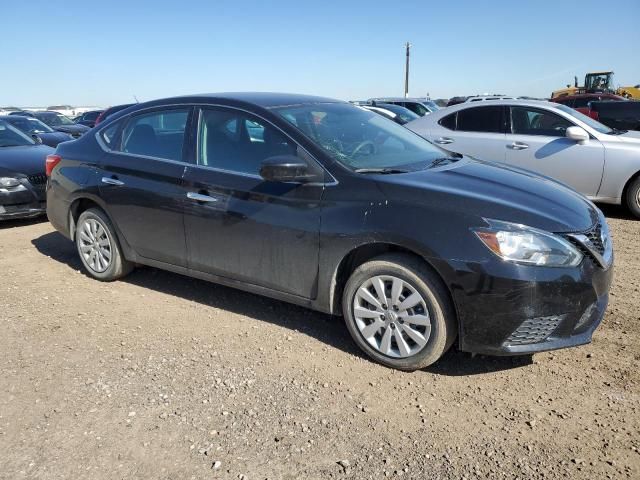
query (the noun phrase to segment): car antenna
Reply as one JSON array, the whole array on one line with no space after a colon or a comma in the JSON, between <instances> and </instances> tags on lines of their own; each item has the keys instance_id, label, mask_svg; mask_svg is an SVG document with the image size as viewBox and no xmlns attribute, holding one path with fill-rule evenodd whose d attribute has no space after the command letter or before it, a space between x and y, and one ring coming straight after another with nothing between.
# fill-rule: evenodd
<instances>
[{"instance_id":1,"label":"car antenna","mask_svg":"<svg viewBox=\"0 0 640 480\"><path fill-rule=\"evenodd\" d=\"M133 98L134 98L136 103L140 103L136 95L134 93Z\"/></svg>"}]
</instances>

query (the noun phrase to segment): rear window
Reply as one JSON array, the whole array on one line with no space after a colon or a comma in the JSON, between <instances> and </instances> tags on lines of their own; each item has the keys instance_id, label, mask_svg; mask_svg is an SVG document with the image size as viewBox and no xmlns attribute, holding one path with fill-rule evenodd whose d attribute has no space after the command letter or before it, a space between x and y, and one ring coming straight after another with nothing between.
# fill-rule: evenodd
<instances>
[{"instance_id":1,"label":"rear window","mask_svg":"<svg viewBox=\"0 0 640 480\"><path fill-rule=\"evenodd\" d=\"M442 118L439 122L439 124L445 128L452 130L456 130L456 113L452 113Z\"/></svg>"},{"instance_id":2,"label":"rear window","mask_svg":"<svg viewBox=\"0 0 640 480\"><path fill-rule=\"evenodd\" d=\"M133 117L128 122L122 133L122 152L127 153L177 161L182 161L182 154L185 130L188 117L189 109L171 109L151 112Z\"/></svg>"},{"instance_id":3,"label":"rear window","mask_svg":"<svg viewBox=\"0 0 640 480\"><path fill-rule=\"evenodd\" d=\"M457 131L480 132L502 133L502 107L498 106L484 106L465 109L457 112Z\"/></svg>"}]
</instances>

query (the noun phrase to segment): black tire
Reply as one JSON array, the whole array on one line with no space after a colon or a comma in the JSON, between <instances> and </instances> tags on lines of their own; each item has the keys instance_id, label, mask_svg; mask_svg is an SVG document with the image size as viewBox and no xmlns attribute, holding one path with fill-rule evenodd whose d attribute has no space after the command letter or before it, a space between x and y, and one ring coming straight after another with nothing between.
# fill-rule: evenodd
<instances>
[{"instance_id":1,"label":"black tire","mask_svg":"<svg viewBox=\"0 0 640 480\"><path fill-rule=\"evenodd\" d=\"M626 191L626 198L625 198L627 207L632 214L637 218L640 218L640 176L638 176L630 183Z\"/></svg>"},{"instance_id":2,"label":"black tire","mask_svg":"<svg viewBox=\"0 0 640 480\"><path fill-rule=\"evenodd\" d=\"M374 360L389 367L407 371L423 368L436 362L452 345L457 335L457 323L455 311L446 288L441 280L423 260L406 254L384 254L357 267L348 280L343 293L342 306L346 326L357 345ZM425 345L421 347L416 344L414 348L422 348L409 356L398 358L384 354L365 339L358 326L354 313L354 302L357 291L367 280L378 276L392 276L408 283L423 297L430 317L430 334ZM394 327L392 335L397 335L395 328L404 330L404 326ZM378 331L376 335L383 336L384 329ZM392 342L398 345L395 336Z\"/></svg>"},{"instance_id":3,"label":"black tire","mask_svg":"<svg viewBox=\"0 0 640 480\"><path fill-rule=\"evenodd\" d=\"M113 226L106 214L101 210L97 208L92 208L83 212L78 219L76 226L75 239L77 250L82 263L87 273L92 277L101 281L113 281L122 278L133 270L133 264L125 259L120 246ZM101 263L97 264L94 262L101 262L107 255L103 255L100 260L91 261L83 251L89 248L87 244L87 233L92 234L92 232L87 232L84 227L89 228L96 224L102 227L108 239L108 243L110 254L108 265Z\"/></svg>"}]
</instances>

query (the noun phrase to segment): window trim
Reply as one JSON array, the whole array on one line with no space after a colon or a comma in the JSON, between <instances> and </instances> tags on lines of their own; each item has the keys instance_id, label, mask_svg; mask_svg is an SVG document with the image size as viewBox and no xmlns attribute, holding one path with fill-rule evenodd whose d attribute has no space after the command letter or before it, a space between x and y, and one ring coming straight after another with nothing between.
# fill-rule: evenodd
<instances>
[{"instance_id":1,"label":"window trim","mask_svg":"<svg viewBox=\"0 0 640 480\"><path fill-rule=\"evenodd\" d=\"M571 126L578 126L568 118L553 111L538 107L534 106L520 105L507 105L508 116L508 130L507 134L512 135L517 135L529 137L538 137L561 138L566 138L566 136L536 135L534 134L516 133L513 130L513 123L512 108L523 108L528 110L532 110L536 112L553 115L562 119L571 124ZM592 135L588 132L590 136Z\"/></svg>"},{"instance_id":2,"label":"window trim","mask_svg":"<svg viewBox=\"0 0 640 480\"><path fill-rule=\"evenodd\" d=\"M262 120L267 125L277 130L293 143L298 148L302 150L311 162L313 162L324 174L324 178L320 181L301 183L301 185L313 186L324 185L337 185L338 181L335 178L307 149L294 139L285 131L261 115L255 112L234 106L215 104L197 104L194 109L194 120L193 125L195 133L195 138L193 143L195 152L194 159L192 166L227 174L236 175L257 179L265 181L259 174L253 174L245 172L234 171L207 165L203 165L198 162L200 150L200 131L203 114L203 110L232 110L244 113Z\"/></svg>"}]
</instances>

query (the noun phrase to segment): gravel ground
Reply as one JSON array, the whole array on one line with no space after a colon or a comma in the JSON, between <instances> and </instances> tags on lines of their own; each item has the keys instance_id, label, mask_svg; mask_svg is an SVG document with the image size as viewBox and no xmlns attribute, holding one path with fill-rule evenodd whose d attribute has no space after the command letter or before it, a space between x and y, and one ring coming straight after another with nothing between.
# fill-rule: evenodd
<instances>
[{"instance_id":1,"label":"gravel ground","mask_svg":"<svg viewBox=\"0 0 640 480\"><path fill-rule=\"evenodd\" d=\"M590 346L509 359L474 356L452 350L438 364L417 373L400 373L370 362L357 351L340 319L268 299L149 268L139 269L122 281L104 285L83 275L73 245L42 221L2 223L0 230L0 479L235 479L396 478L640 478L640 345L640 254L640 222L629 219L621 209L607 208L617 254L614 286L609 309Z\"/></svg>"}]
</instances>

